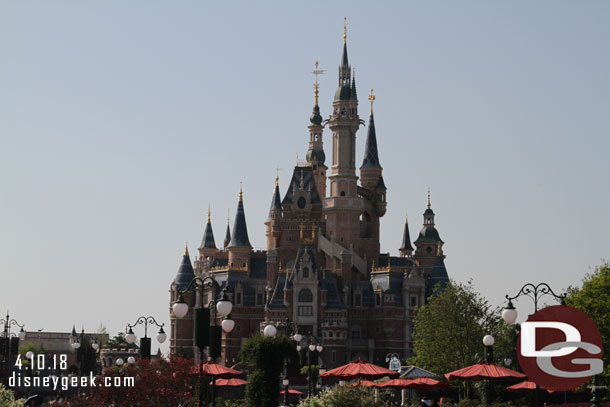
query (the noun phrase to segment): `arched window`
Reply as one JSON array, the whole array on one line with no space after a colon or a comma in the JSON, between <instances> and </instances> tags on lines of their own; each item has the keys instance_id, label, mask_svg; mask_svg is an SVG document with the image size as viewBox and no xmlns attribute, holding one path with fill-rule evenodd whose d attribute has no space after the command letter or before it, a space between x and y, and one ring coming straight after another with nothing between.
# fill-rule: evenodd
<instances>
[{"instance_id":1,"label":"arched window","mask_svg":"<svg viewBox=\"0 0 610 407\"><path fill-rule=\"evenodd\" d=\"M313 300L313 296L311 290L310 290L306 288L300 291L298 297L299 302L306 303L311 303Z\"/></svg>"},{"instance_id":2,"label":"arched window","mask_svg":"<svg viewBox=\"0 0 610 407\"><path fill-rule=\"evenodd\" d=\"M305 266L302 270L302 277L305 278L309 278L309 269L306 267Z\"/></svg>"}]
</instances>

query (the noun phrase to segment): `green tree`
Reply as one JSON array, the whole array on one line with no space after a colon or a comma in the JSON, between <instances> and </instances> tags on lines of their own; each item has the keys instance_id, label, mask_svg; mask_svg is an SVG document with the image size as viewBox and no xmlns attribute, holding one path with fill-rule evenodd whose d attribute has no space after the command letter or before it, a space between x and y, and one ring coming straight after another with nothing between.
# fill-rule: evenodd
<instances>
[{"instance_id":1,"label":"green tree","mask_svg":"<svg viewBox=\"0 0 610 407\"><path fill-rule=\"evenodd\" d=\"M273 338L269 338L258 333L247 340L240 350L240 356L241 360L254 366L256 370L250 375L246 391L246 399L252 406L263 407L273 407L277 406L280 393L280 378L285 362L289 359L296 360L298 356L296 350L295 346L289 338L285 336L281 336Z\"/></svg>"},{"instance_id":2,"label":"green tree","mask_svg":"<svg viewBox=\"0 0 610 407\"><path fill-rule=\"evenodd\" d=\"M126 341L124 332L120 332L112 338L111 337L103 347L110 349L138 349L138 346L134 343L135 344L130 344Z\"/></svg>"},{"instance_id":3,"label":"green tree","mask_svg":"<svg viewBox=\"0 0 610 407\"><path fill-rule=\"evenodd\" d=\"M15 400L13 392L9 389L5 387L1 382L0 384L0 406L5 407L20 407L24 405L24 399Z\"/></svg>"},{"instance_id":4,"label":"green tree","mask_svg":"<svg viewBox=\"0 0 610 407\"><path fill-rule=\"evenodd\" d=\"M481 339L489 333L495 337L494 353L497 359L511 357L514 361L514 328L506 326L501 317L501 310L490 305L486 299L476 292L471 280L466 284L457 283L452 280L443 291L437 290L426 305L420 307L416 313L414 331L413 335L415 356L410 362L441 375L476 363L484 360L484 346Z\"/></svg>"},{"instance_id":5,"label":"green tree","mask_svg":"<svg viewBox=\"0 0 610 407\"><path fill-rule=\"evenodd\" d=\"M385 405L379 400L375 402L375 393L374 389L360 386L355 387L348 385L346 386L336 386L318 396L314 396L304 399L299 403L298 407L375 407Z\"/></svg>"},{"instance_id":6,"label":"green tree","mask_svg":"<svg viewBox=\"0 0 610 407\"><path fill-rule=\"evenodd\" d=\"M601 334L604 351L604 370L601 375L602 379L606 383L610 383L610 279L610 263L606 261L600 266L596 267L594 273L585 275L581 287L576 287L570 286L567 291L566 305L576 308L586 313L596 324Z\"/></svg>"},{"instance_id":7,"label":"green tree","mask_svg":"<svg viewBox=\"0 0 610 407\"><path fill-rule=\"evenodd\" d=\"M26 354L30 351L36 356L40 354L44 354L44 347L37 345L33 342L28 341L19 346L19 354L21 358L22 365L29 367L30 365L30 359L26 358Z\"/></svg>"}]
</instances>

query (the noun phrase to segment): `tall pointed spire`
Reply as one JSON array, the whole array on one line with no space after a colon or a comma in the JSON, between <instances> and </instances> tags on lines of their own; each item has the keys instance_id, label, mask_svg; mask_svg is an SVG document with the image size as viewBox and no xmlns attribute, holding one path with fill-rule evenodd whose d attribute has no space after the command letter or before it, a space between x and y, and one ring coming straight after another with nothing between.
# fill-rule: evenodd
<instances>
[{"instance_id":1,"label":"tall pointed spire","mask_svg":"<svg viewBox=\"0 0 610 407\"><path fill-rule=\"evenodd\" d=\"M279 178L277 175L275 181L275 186L273 195L268 217L268 220L272 220L274 212L279 211L281 211L281 203L279 187Z\"/></svg>"},{"instance_id":2,"label":"tall pointed spire","mask_svg":"<svg viewBox=\"0 0 610 407\"><path fill-rule=\"evenodd\" d=\"M371 107L368 130L365 146L363 163L360 168L382 168L379 161L375 127L373 111L373 103L375 99L375 96L371 88L371 92L368 98L371 103Z\"/></svg>"},{"instance_id":3,"label":"tall pointed spire","mask_svg":"<svg viewBox=\"0 0 610 407\"><path fill-rule=\"evenodd\" d=\"M401 246L399 249L400 254L404 257L407 256L411 255L414 249L413 248L411 244L409 229L408 222L408 218L406 215L405 220L405 222L403 234L403 238Z\"/></svg>"},{"instance_id":4,"label":"tall pointed spire","mask_svg":"<svg viewBox=\"0 0 610 407\"><path fill-rule=\"evenodd\" d=\"M231 240L230 224L229 209L227 209L227 223L225 236L223 244L224 247L226 248L229 244Z\"/></svg>"},{"instance_id":5,"label":"tall pointed spire","mask_svg":"<svg viewBox=\"0 0 610 407\"><path fill-rule=\"evenodd\" d=\"M188 245L185 245L185 249L182 261L180 265L174 281L178 290L183 290L190 284L191 280L195 277L188 250Z\"/></svg>"},{"instance_id":6,"label":"tall pointed spire","mask_svg":"<svg viewBox=\"0 0 610 407\"><path fill-rule=\"evenodd\" d=\"M353 100L358 100L356 86L355 73L355 69L352 69L352 79L350 95L350 99Z\"/></svg>"},{"instance_id":7,"label":"tall pointed spire","mask_svg":"<svg viewBox=\"0 0 610 407\"><path fill-rule=\"evenodd\" d=\"M346 42L347 32L346 20L345 18L344 29L344 39L343 50L341 59L341 63L339 67L339 79L338 88L335 94L334 101L345 100L350 100L351 96L351 68L349 64L347 52L347 46Z\"/></svg>"},{"instance_id":8,"label":"tall pointed spire","mask_svg":"<svg viewBox=\"0 0 610 407\"><path fill-rule=\"evenodd\" d=\"M200 248L201 249L208 248L212 249L216 249L215 241L211 224L211 212L210 207L208 207L207 222L205 227L204 234Z\"/></svg>"},{"instance_id":9,"label":"tall pointed spire","mask_svg":"<svg viewBox=\"0 0 610 407\"><path fill-rule=\"evenodd\" d=\"M228 247L252 247L249 241L243 201L243 191L240 185L239 197L237 211L235 217L231 239Z\"/></svg>"}]
</instances>

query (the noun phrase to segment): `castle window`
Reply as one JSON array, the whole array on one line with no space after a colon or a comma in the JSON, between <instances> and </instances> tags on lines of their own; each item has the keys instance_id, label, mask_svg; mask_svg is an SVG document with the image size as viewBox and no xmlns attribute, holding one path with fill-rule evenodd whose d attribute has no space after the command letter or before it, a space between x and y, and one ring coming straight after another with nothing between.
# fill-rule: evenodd
<instances>
[{"instance_id":1,"label":"castle window","mask_svg":"<svg viewBox=\"0 0 610 407\"><path fill-rule=\"evenodd\" d=\"M257 293L257 305L262 305L263 303L263 293Z\"/></svg>"},{"instance_id":2,"label":"castle window","mask_svg":"<svg viewBox=\"0 0 610 407\"><path fill-rule=\"evenodd\" d=\"M305 303L309 303L313 302L313 296L311 290L310 290L306 288L300 291L298 297L299 302Z\"/></svg>"},{"instance_id":3,"label":"castle window","mask_svg":"<svg viewBox=\"0 0 610 407\"><path fill-rule=\"evenodd\" d=\"M345 196L346 195L344 191L341 191L340 195L343 196Z\"/></svg>"},{"instance_id":4,"label":"castle window","mask_svg":"<svg viewBox=\"0 0 610 407\"><path fill-rule=\"evenodd\" d=\"M311 306L298 306L298 315L301 316L312 316L313 314L313 307Z\"/></svg>"},{"instance_id":5,"label":"castle window","mask_svg":"<svg viewBox=\"0 0 610 407\"><path fill-rule=\"evenodd\" d=\"M355 296L354 301L354 305L357 306L362 306L362 297L360 293L356 293Z\"/></svg>"},{"instance_id":6,"label":"castle window","mask_svg":"<svg viewBox=\"0 0 610 407\"><path fill-rule=\"evenodd\" d=\"M303 267L302 273L302 277L305 278L309 278L309 270L306 266L304 269Z\"/></svg>"},{"instance_id":7,"label":"castle window","mask_svg":"<svg viewBox=\"0 0 610 407\"><path fill-rule=\"evenodd\" d=\"M379 293L375 295L376 300L376 304L377 306L381 306L381 302L382 298L381 293L380 295Z\"/></svg>"},{"instance_id":8,"label":"castle window","mask_svg":"<svg viewBox=\"0 0 610 407\"><path fill-rule=\"evenodd\" d=\"M426 250L427 253L431 253L432 252L432 248L431 247L427 247Z\"/></svg>"},{"instance_id":9,"label":"castle window","mask_svg":"<svg viewBox=\"0 0 610 407\"><path fill-rule=\"evenodd\" d=\"M412 307L416 307L417 305L417 296L413 295L410 298L410 306Z\"/></svg>"},{"instance_id":10,"label":"castle window","mask_svg":"<svg viewBox=\"0 0 610 407\"><path fill-rule=\"evenodd\" d=\"M355 340L359 340L361 338L360 331L358 330L353 330L352 333L352 339Z\"/></svg>"},{"instance_id":11,"label":"castle window","mask_svg":"<svg viewBox=\"0 0 610 407\"><path fill-rule=\"evenodd\" d=\"M241 292L237 292L236 295L236 305L242 305L242 294Z\"/></svg>"},{"instance_id":12,"label":"castle window","mask_svg":"<svg viewBox=\"0 0 610 407\"><path fill-rule=\"evenodd\" d=\"M331 353L331 360L332 362L336 362L336 352L334 349Z\"/></svg>"}]
</instances>

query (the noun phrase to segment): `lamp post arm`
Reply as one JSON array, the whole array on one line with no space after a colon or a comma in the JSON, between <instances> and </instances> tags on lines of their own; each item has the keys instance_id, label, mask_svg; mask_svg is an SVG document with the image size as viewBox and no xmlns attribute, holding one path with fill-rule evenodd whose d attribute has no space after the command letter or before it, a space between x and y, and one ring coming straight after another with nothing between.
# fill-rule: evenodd
<instances>
[{"instance_id":1,"label":"lamp post arm","mask_svg":"<svg viewBox=\"0 0 610 407\"><path fill-rule=\"evenodd\" d=\"M548 284L543 282L536 285L528 283L521 287L518 293L514 296L505 295L505 298L510 302L515 299L519 297L524 295L528 296L533 299L536 313L538 310L538 302L541 297L545 295L552 295L555 299L560 300L562 305L566 304L565 303L566 294L557 295Z\"/></svg>"},{"instance_id":2,"label":"lamp post arm","mask_svg":"<svg viewBox=\"0 0 610 407\"><path fill-rule=\"evenodd\" d=\"M211 276L207 276L203 278L199 277L194 277L190 282L188 286L183 290L178 291L179 295L182 295L190 289L193 288L200 288L200 297L202 300L204 288L214 287L219 290L220 286L216 280ZM203 307L203 304L200 305Z\"/></svg>"},{"instance_id":3,"label":"lamp post arm","mask_svg":"<svg viewBox=\"0 0 610 407\"><path fill-rule=\"evenodd\" d=\"M136 326L140 324L144 324L145 333L143 337L147 337L147 329L149 324L155 324L158 328L163 328L165 324L164 323L160 324L157 322L153 316L141 316L140 315L134 324L127 324L129 329L131 329Z\"/></svg>"}]
</instances>

